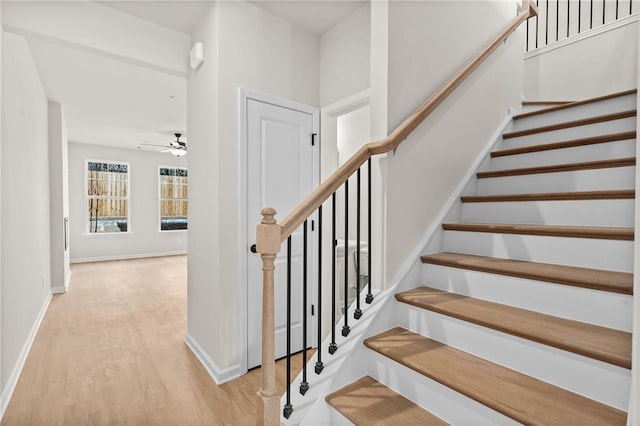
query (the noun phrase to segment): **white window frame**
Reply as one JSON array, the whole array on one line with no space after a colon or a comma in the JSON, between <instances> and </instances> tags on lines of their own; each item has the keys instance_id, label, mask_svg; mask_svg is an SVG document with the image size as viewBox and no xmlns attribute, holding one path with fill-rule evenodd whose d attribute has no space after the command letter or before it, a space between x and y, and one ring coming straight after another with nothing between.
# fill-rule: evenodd
<instances>
[{"instance_id":1,"label":"white window frame","mask_svg":"<svg viewBox=\"0 0 640 426\"><path fill-rule=\"evenodd\" d=\"M85 235L91 236L106 235L118 235L129 234L132 232L131 225L131 166L129 162L115 160L93 159L86 159L84 167L84 183L85 205L84 209L85 213L84 227ZM90 198L96 198L89 196L88 177L88 165L90 162L99 163L105 163L125 165L127 166L127 197L120 197L98 196L97 198L104 199L125 199L127 202L127 231L123 232L91 232L89 226L90 220L88 207Z\"/></svg>"},{"instance_id":2,"label":"white window frame","mask_svg":"<svg viewBox=\"0 0 640 426\"><path fill-rule=\"evenodd\" d=\"M162 199L161 177L160 170L164 168L169 169L178 169L187 171L187 178L188 176L188 167L180 166L175 166L159 165L157 174L158 190L157 218L158 227L157 228L159 233L183 232L187 232L189 224L188 217L187 220L187 229L162 230L162 220L161 222L162 215L161 211L162 205L162 200L172 200L167 198ZM173 200L186 200L188 204L189 199L187 198L185 199L182 198Z\"/></svg>"}]
</instances>

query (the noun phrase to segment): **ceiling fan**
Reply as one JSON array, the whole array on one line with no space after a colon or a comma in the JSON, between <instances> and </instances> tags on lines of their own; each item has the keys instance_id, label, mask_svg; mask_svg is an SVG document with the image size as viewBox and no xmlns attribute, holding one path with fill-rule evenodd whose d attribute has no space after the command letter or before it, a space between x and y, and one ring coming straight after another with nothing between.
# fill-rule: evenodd
<instances>
[{"instance_id":1,"label":"ceiling fan","mask_svg":"<svg viewBox=\"0 0 640 426\"><path fill-rule=\"evenodd\" d=\"M168 145L164 145L144 143L140 144L137 148L148 147L165 148L158 152L165 153L171 153L177 157L181 157L187 153L187 142L179 139L182 137L182 133L173 133L177 140L174 141L170 141Z\"/></svg>"}]
</instances>

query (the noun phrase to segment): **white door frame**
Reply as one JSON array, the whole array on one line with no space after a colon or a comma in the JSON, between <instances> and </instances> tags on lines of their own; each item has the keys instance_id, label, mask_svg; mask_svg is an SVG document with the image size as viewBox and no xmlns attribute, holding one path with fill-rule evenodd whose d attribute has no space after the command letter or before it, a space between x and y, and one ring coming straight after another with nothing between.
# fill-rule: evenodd
<instances>
[{"instance_id":1,"label":"white door frame","mask_svg":"<svg viewBox=\"0 0 640 426\"><path fill-rule=\"evenodd\" d=\"M339 116L349 113L371 104L371 89L366 89L322 108L321 113L321 132L323 136L321 142L321 162L322 168L321 179L325 179L338 168L337 138L337 120ZM382 199L384 190L381 186L380 200L374 200L372 215L373 239L376 248L372 260L372 269L370 273L380 281L376 286L380 289L385 288L382 284L386 266L385 216L386 212L384 201ZM377 159L385 158L387 154L376 155Z\"/></svg>"},{"instance_id":2,"label":"white door frame","mask_svg":"<svg viewBox=\"0 0 640 426\"><path fill-rule=\"evenodd\" d=\"M248 276L247 272L249 248L245 242L250 241L247 229L247 221L248 217L247 206L248 187L247 178L247 165L248 145L246 128L247 122L247 104L249 100L255 100L298 111L307 113L313 116L313 132L319 135L320 125L320 112L318 108L275 96L239 86L238 93L238 178L239 186L238 209L240 216L238 233L239 239L239 262L238 266L239 286L239 313L238 320L240 336L239 343L240 365L240 375L246 374L248 370L247 366L248 348ZM316 148L313 152L313 161L314 165L313 176L313 187L315 188L319 185L320 177L320 140L316 136ZM315 342L316 327L315 322L317 315L311 318L311 332L308 336L308 342ZM317 276L317 266L312 263L309 268L309 276ZM290 212L277 212L279 221ZM317 291L313 285L309 297L315 297ZM316 241L314 236L309 242Z\"/></svg>"}]
</instances>

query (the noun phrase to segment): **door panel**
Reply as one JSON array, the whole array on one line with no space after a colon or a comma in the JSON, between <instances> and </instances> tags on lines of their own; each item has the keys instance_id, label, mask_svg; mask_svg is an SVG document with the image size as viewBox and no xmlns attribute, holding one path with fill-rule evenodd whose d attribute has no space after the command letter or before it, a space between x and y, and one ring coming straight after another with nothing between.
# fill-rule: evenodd
<instances>
[{"instance_id":1,"label":"door panel","mask_svg":"<svg viewBox=\"0 0 640 426\"><path fill-rule=\"evenodd\" d=\"M283 218L312 191L314 183L315 159L311 139L314 128L314 115L308 112L300 111L252 99L247 99L247 204L248 212L247 233L248 237L247 248L255 242L255 229L261 218L259 213L264 206L276 208L278 221ZM260 365L261 360L262 271L260 255L251 253L248 262L248 369ZM291 316L291 352L302 350L302 229L292 233L291 269L292 273ZM286 356L286 241L275 259L275 301L276 358ZM309 266L313 265L312 260L316 254L313 234L309 228L309 242L308 246ZM308 288L312 288L313 269L309 267Z\"/></svg>"}]
</instances>

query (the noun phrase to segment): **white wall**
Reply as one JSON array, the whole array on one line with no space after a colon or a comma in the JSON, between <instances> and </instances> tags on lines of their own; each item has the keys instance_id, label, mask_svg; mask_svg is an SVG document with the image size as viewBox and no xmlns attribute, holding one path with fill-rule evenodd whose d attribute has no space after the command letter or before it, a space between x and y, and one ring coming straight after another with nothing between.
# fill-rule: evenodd
<instances>
[{"instance_id":1,"label":"white wall","mask_svg":"<svg viewBox=\"0 0 640 426\"><path fill-rule=\"evenodd\" d=\"M638 23L638 13L628 18L599 27L574 37L573 41L561 41L540 49L532 51L525 55L524 67L525 73L524 95L527 100L579 100L630 89L637 87Z\"/></svg>"},{"instance_id":2,"label":"white wall","mask_svg":"<svg viewBox=\"0 0 640 426\"><path fill-rule=\"evenodd\" d=\"M370 118L371 110L370 105L366 106L337 117L337 134L338 166L342 165L346 161L363 145L371 141L370 132ZM368 241L367 232L367 184L368 168L366 164L361 168L361 241ZM355 240L357 220L356 212L357 204L357 194L356 189L357 181L354 176L349 183L349 239ZM339 195L337 205L337 218L344 218L344 194ZM337 238L344 239L344 220L338 220L336 226Z\"/></svg>"},{"instance_id":3,"label":"white wall","mask_svg":"<svg viewBox=\"0 0 640 426\"><path fill-rule=\"evenodd\" d=\"M633 310L632 349L632 375L631 384L630 401L627 421L629 425L636 425L640 424L640 296L640 278L638 271L640 268L640 253L639 246L640 242L637 239L634 244L634 287ZM636 196L635 205L635 232L640 234L640 199ZM636 167L635 184L636 188L640 187L640 168ZM640 151L640 146L639 141L636 137L636 162ZM640 121L636 120L636 131L640 133ZM640 86L640 73L637 74L636 81L638 86ZM640 95L637 98L637 108L640 108ZM638 57L638 62L640 66L640 51ZM637 37L640 43L640 31Z\"/></svg>"},{"instance_id":4,"label":"white wall","mask_svg":"<svg viewBox=\"0 0 640 426\"><path fill-rule=\"evenodd\" d=\"M319 94L320 106L326 106L369 88L370 66L370 3L367 2L332 28L322 35L320 39L320 79Z\"/></svg>"},{"instance_id":5,"label":"white wall","mask_svg":"<svg viewBox=\"0 0 640 426\"><path fill-rule=\"evenodd\" d=\"M507 106L519 106L522 83L522 62L523 36L521 28L473 73L397 150L396 154L387 157L387 277L389 285L406 262L417 260L408 258L451 195L507 114ZM516 2L457 2L438 1L434 2L389 2L388 128L394 129L449 77L495 37L516 15Z\"/></svg>"},{"instance_id":6,"label":"white wall","mask_svg":"<svg viewBox=\"0 0 640 426\"><path fill-rule=\"evenodd\" d=\"M199 69L190 75L187 86L188 94L187 127L189 138L190 174L189 185L190 203L189 207L188 276L188 335L198 342L203 351L215 357L217 347L222 345L222 340L215 341L210 330L221 320L216 312L225 304L218 294L223 286L219 280L220 263L219 198L219 180L217 170L219 159L219 124L218 110L219 90L218 83L219 77L217 8L218 4L214 3L210 11L192 35L192 42L204 42L204 62ZM217 338L221 332L215 332ZM226 293L233 292L230 288Z\"/></svg>"},{"instance_id":7,"label":"white wall","mask_svg":"<svg viewBox=\"0 0 640 426\"><path fill-rule=\"evenodd\" d=\"M181 33L135 17L95 2L4 2L3 24L7 30L32 37L49 39L79 47L90 53L101 53L130 62L183 76L187 74L188 61L184 54L189 50L189 37Z\"/></svg>"},{"instance_id":8,"label":"white wall","mask_svg":"<svg viewBox=\"0 0 640 426\"><path fill-rule=\"evenodd\" d=\"M2 215L1 211L2 189L2 184L1 172L0 175L0 334L2 331L2 261L1 263L2 255L2 228L1 223ZM4 399L5 395L2 391L3 386L2 359L2 339L0 335L0 419L1 421L4 411L5 403ZM0 27L0 99L2 99L2 74L3 76L2 67L2 56L1 52L4 34L4 31ZM2 151L2 139L3 141L2 132L2 102L0 102L0 163L1 165ZM2 20L2 3L0 3L0 23Z\"/></svg>"},{"instance_id":9,"label":"white wall","mask_svg":"<svg viewBox=\"0 0 640 426\"><path fill-rule=\"evenodd\" d=\"M50 296L50 257L48 129L47 124L48 104L37 71L25 38L4 32L2 43L2 169L2 245L4 249L1 254L2 274L2 364L1 368L3 404L7 403L13 389Z\"/></svg>"},{"instance_id":10,"label":"white wall","mask_svg":"<svg viewBox=\"0 0 640 426\"><path fill-rule=\"evenodd\" d=\"M68 158L68 143L66 123L62 105L55 102L48 102L49 169L50 199L51 247L50 251L51 259L51 286L54 293L66 292L70 277L70 256L68 235L65 235L65 221L69 216Z\"/></svg>"},{"instance_id":11,"label":"white wall","mask_svg":"<svg viewBox=\"0 0 640 426\"><path fill-rule=\"evenodd\" d=\"M191 208L189 254L189 335L211 359L218 369L239 368L241 342L239 336L243 325L239 324L242 285L239 273L240 251L247 247L247 241L239 241L240 227L246 225L240 221L239 198L238 105L238 87L244 87L310 105L318 105L319 67L319 40L317 36L246 2L217 2L192 36L192 42L203 41L205 45L205 64L188 79L188 129L191 154L190 169L194 176L190 183L190 193L195 201ZM279 212L277 218L283 218L287 212ZM256 216L260 212L247 212ZM207 178L196 180L200 175Z\"/></svg>"},{"instance_id":12,"label":"white wall","mask_svg":"<svg viewBox=\"0 0 640 426\"><path fill-rule=\"evenodd\" d=\"M160 231L159 206L159 166L186 166L188 156L181 157L178 164L175 157L169 154L107 147L102 146L69 142L69 205L71 240L71 250L70 254L72 262L123 258L182 253L186 251L187 243L187 231ZM129 162L130 199L129 204L130 219L127 233L101 234L86 234L87 212L87 200L85 194L85 161L90 159Z\"/></svg>"}]
</instances>

